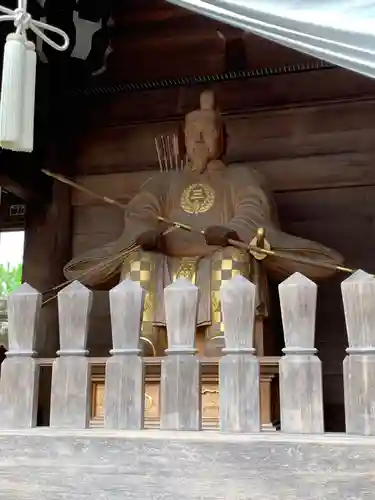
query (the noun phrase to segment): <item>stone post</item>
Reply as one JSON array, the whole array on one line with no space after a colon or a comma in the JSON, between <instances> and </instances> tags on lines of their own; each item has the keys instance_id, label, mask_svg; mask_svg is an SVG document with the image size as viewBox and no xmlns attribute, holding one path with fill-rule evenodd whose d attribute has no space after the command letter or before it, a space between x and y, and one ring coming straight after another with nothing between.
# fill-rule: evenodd
<instances>
[{"instance_id":1,"label":"stone post","mask_svg":"<svg viewBox=\"0 0 375 500\"><path fill-rule=\"evenodd\" d=\"M0 346L2 346L6 349L8 349L9 345L8 340L8 325L7 302L7 298L5 297L0 297Z\"/></svg>"},{"instance_id":2,"label":"stone post","mask_svg":"<svg viewBox=\"0 0 375 500\"><path fill-rule=\"evenodd\" d=\"M39 382L39 368L34 359L36 340L36 329L41 306L41 294L26 283L25 283L8 297L8 331L9 349L1 368L0 389L0 428L7 429L28 428L36 426Z\"/></svg>"},{"instance_id":3,"label":"stone post","mask_svg":"<svg viewBox=\"0 0 375 500\"><path fill-rule=\"evenodd\" d=\"M222 311L224 324L225 346L221 352L225 355L220 359L219 366L220 398L220 430L226 432L259 432L261 424L260 419L260 371L259 360L255 357L254 336L256 286L242 276L237 276L223 284L220 290Z\"/></svg>"},{"instance_id":4,"label":"stone post","mask_svg":"<svg viewBox=\"0 0 375 500\"><path fill-rule=\"evenodd\" d=\"M109 352L113 357L108 360L106 364L105 395L104 426L108 428L117 429L142 429L144 425L144 365L143 360L140 356L141 350L139 346L140 341L141 321L144 305L145 292L138 283L130 280L125 280L110 291L110 305L113 343L113 349Z\"/></svg>"},{"instance_id":5,"label":"stone post","mask_svg":"<svg viewBox=\"0 0 375 500\"><path fill-rule=\"evenodd\" d=\"M343 364L346 432L350 434L367 435L375 435L375 278L360 270L342 282L341 286L349 346L346 351L347 355Z\"/></svg>"},{"instance_id":6,"label":"stone post","mask_svg":"<svg viewBox=\"0 0 375 500\"><path fill-rule=\"evenodd\" d=\"M300 273L295 273L279 285L279 293L284 334L285 344L283 351L285 355L280 361L280 396L281 430L286 433L324 433L322 376L322 368L320 359L315 355L317 351L314 347L315 339L315 324L317 293L317 285Z\"/></svg>"},{"instance_id":7,"label":"stone post","mask_svg":"<svg viewBox=\"0 0 375 500\"><path fill-rule=\"evenodd\" d=\"M87 343L88 325L93 293L77 281L75 281L58 293L58 303L60 350L56 352L59 357L54 360L52 371L51 404L50 426L72 429L83 429L89 426L91 394L91 371L87 356L88 352L86 349Z\"/></svg>"},{"instance_id":8,"label":"stone post","mask_svg":"<svg viewBox=\"0 0 375 500\"><path fill-rule=\"evenodd\" d=\"M201 390L200 361L196 356L195 341L197 317L198 295L198 288L188 280L179 279L164 289L165 310L168 339L167 357L162 361L161 372L161 410L160 427L164 430L201 430Z\"/></svg>"}]
</instances>

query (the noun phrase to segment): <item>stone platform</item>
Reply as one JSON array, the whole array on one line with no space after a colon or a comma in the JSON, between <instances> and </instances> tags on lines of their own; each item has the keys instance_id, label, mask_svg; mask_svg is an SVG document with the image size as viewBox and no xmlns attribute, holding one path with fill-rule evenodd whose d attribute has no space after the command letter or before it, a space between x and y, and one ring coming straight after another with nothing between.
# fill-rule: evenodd
<instances>
[{"instance_id":1,"label":"stone platform","mask_svg":"<svg viewBox=\"0 0 375 500\"><path fill-rule=\"evenodd\" d=\"M85 431L57 431L47 428L40 428L27 431L0 431L0 498L6 500L84 500L88 499L113 500L127 499L142 500L356 500L374 499L375 487L375 438L358 438L341 435L307 436L288 436L277 432L252 435L226 435L211 431L195 432L165 432L153 430L134 432L110 432L103 429L93 429Z\"/></svg>"}]
</instances>

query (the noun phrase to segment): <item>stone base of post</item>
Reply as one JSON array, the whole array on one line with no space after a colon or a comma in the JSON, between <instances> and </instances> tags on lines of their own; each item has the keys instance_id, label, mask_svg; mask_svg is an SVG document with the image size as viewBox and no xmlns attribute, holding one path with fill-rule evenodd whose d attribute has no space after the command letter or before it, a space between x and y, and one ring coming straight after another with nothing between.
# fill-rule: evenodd
<instances>
[{"instance_id":1,"label":"stone base of post","mask_svg":"<svg viewBox=\"0 0 375 500\"><path fill-rule=\"evenodd\" d=\"M166 350L168 356L162 360L161 371L161 409L160 428L164 430L201 430L202 425L201 420L201 368L199 359L193 354L189 355L185 354L172 354L170 350Z\"/></svg>"},{"instance_id":2,"label":"stone base of post","mask_svg":"<svg viewBox=\"0 0 375 500\"><path fill-rule=\"evenodd\" d=\"M18 357L10 357L4 360L1 368L0 391L0 428L5 429L31 428L36 426L38 398L39 380L39 368L34 358Z\"/></svg>"},{"instance_id":3,"label":"stone base of post","mask_svg":"<svg viewBox=\"0 0 375 500\"><path fill-rule=\"evenodd\" d=\"M83 429L89 427L91 394L91 369L87 357L74 355L66 355L54 360L52 372L51 401L51 407L50 426L69 429Z\"/></svg>"},{"instance_id":4,"label":"stone base of post","mask_svg":"<svg viewBox=\"0 0 375 500\"><path fill-rule=\"evenodd\" d=\"M122 429L135 430L142 429L144 425L144 362L137 354L127 355L122 355L118 354L108 360L106 366L105 391L105 402L104 427L112 429Z\"/></svg>"},{"instance_id":5,"label":"stone base of post","mask_svg":"<svg viewBox=\"0 0 375 500\"><path fill-rule=\"evenodd\" d=\"M227 354L219 361L220 399L220 429L224 432L259 432L261 427L260 414L260 399L259 395L260 379L260 367L259 360L250 353L239 353L237 354ZM223 349L223 354L227 350Z\"/></svg>"},{"instance_id":6,"label":"stone base of post","mask_svg":"<svg viewBox=\"0 0 375 500\"><path fill-rule=\"evenodd\" d=\"M305 351L298 354L289 354L287 349L283 351L287 353L280 361L279 369L280 385L281 417L281 430L286 433L324 433L323 399L322 378L322 368L320 359L313 354L310 354ZM315 352L315 348L311 350Z\"/></svg>"},{"instance_id":7,"label":"stone base of post","mask_svg":"<svg viewBox=\"0 0 375 500\"><path fill-rule=\"evenodd\" d=\"M345 411L346 431L348 434L369 435L375 435L375 414L374 410L375 392L375 351L371 354L351 354L346 357L343 364L344 391L345 403Z\"/></svg>"}]
</instances>

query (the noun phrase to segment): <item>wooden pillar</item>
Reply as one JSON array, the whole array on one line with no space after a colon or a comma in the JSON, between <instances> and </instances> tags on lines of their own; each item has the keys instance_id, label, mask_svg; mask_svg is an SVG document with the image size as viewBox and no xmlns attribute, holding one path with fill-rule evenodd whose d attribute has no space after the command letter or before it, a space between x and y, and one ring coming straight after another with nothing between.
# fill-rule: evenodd
<instances>
[{"instance_id":1,"label":"wooden pillar","mask_svg":"<svg viewBox=\"0 0 375 500\"><path fill-rule=\"evenodd\" d=\"M201 430L201 397L200 362L196 355L195 341L198 301L198 288L187 279L179 279L164 289L164 295L168 342L167 356L162 360L161 371L161 410L160 427L164 430Z\"/></svg>"},{"instance_id":2,"label":"wooden pillar","mask_svg":"<svg viewBox=\"0 0 375 500\"><path fill-rule=\"evenodd\" d=\"M236 276L222 285L220 291L225 333L225 347L222 351L224 355L219 362L220 400L220 429L224 432L260 432L260 372L259 359L255 357L254 340L255 307L256 293L256 286L242 276Z\"/></svg>"},{"instance_id":3,"label":"wooden pillar","mask_svg":"<svg viewBox=\"0 0 375 500\"><path fill-rule=\"evenodd\" d=\"M113 348L110 352L112 356L106 363L104 424L107 428L136 430L144 427L144 364L139 346L140 342L141 320L144 307L145 292L138 283L129 280L125 280L110 291L110 302Z\"/></svg>"},{"instance_id":4,"label":"wooden pillar","mask_svg":"<svg viewBox=\"0 0 375 500\"><path fill-rule=\"evenodd\" d=\"M0 382L0 428L29 428L36 426L37 410L38 384L39 368L34 358L37 332L36 326L41 304L41 297L40 293L25 283L8 297L9 345L6 359L3 364Z\"/></svg>"},{"instance_id":5,"label":"wooden pillar","mask_svg":"<svg viewBox=\"0 0 375 500\"><path fill-rule=\"evenodd\" d=\"M347 355L343 364L346 432L350 434L375 436L375 415L374 411L375 391L375 278L360 269L340 284L341 285L348 339Z\"/></svg>"},{"instance_id":6,"label":"wooden pillar","mask_svg":"<svg viewBox=\"0 0 375 500\"><path fill-rule=\"evenodd\" d=\"M314 346L315 340L315 323L317 296L317 285L300 273L295 273L279 285L279 292L285 344L283 351L285 355L280 361L279 373L280 385L281 431L288 433L324 433L322 371L321 361L316 355L317 350Z\"/></svg>"},{"instance_id":7,"label":"wooden pillar","mask_svg":"<svg viewBox=\"0 0 375 500\"><path fill-rule=\"evenodd\" d=\"M93 292L77 281L75 281L58 293L58 298L60 341L60 350L56 352L59 357L54 360L52 374L51 403L51 418L50 423L51 427L57 427L73 429L83 429L89 427L91 380L91 371L87 356L87 339L89 319L92 304Z\"/></svg>"},{"instance_id":8,"label":"wooden pillar","mask_svg":"<svg viewBox=\"0 0 375 500\"><path fill-rule=\"evenodd\" d=\"M64 281L63 267L71 257L71 192L69 187L55 180L53 187L53 196L50 204L43 207L35 203L26 205L26 224L23 269L23 281L28 283L33 287L42 292ZM54 357L55 353L58 348L58 334L57 301L54 300L42 308L38 329L38 336L36 349L40 357Z\"/></svg>"}]
</instances>

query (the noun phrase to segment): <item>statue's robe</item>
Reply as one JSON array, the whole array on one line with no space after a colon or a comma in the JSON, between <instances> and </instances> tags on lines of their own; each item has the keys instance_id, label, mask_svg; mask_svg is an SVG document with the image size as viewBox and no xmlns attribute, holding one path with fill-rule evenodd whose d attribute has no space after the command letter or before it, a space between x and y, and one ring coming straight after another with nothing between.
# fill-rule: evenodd
<instances>
[{"instance_id":1,"label":"statue's robe","mask_svg":"<svg viewBox=\"0 0 375 500\"><path fill-rule=\"evenodd\" d=\"M225 249L207 245L203 235L178 229L165 236L165 254L144 253L146 268L140 269L140 255L123 256L140 234L149 229L165 230L168 226L157 220L157 216L187 224L199 230L214 225L221 225L235 230L242 241L250 242L260 227L265 229L265 235L273 250L282 251L291 260L270 256L257 264L253 261L250 271L249 279L258 266L268 274L282 279L297 271L314 280L328 276L333 272L318 266L320 262L339 265L343 259L338 253L317 243L284 233L279 228L276 211L272 197L259 174L247 166L234 166L228 168L224 167L198 175L192 172L170 172L158 174L149 180L128 205L129 214L125 216L124 232L119 239L76 258L66 265L64 271L67 279L78 279L88 286L95 287L106 282L116 274L131 278L131 264L137 262L135 272L143 272L150 283L149 290L157 299L152 308L152 322L157 325L164 325L163 288L172 282L180 269L183 277L191 262L195 265L194 280L200 290L198 326L211 324L212 310L211 306L212 268L218 260L222 262L229 257L236 260L236 250L231 247ZM317 265L295 263L293 257L306 257ZM243 258L239 252L239 261Z\"/></svg>"}]
</instances>

